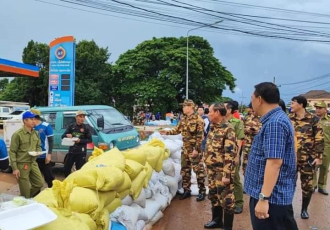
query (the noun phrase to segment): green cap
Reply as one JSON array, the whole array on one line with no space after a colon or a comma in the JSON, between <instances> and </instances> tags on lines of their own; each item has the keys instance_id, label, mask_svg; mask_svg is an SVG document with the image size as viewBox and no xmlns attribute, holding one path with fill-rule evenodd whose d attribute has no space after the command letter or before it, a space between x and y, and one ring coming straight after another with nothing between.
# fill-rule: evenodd
<instances>
[{"instance_id":1,"label":"green cap","mask_svg":"<svg viewBox=\"0 0 330 230\"><path fill-rule=\"evenodd\" d=\"M325 102L324 101L320 101L318 102L313 106L323 108L327 108L327 106Z\"/></svg>"}]
</instances>

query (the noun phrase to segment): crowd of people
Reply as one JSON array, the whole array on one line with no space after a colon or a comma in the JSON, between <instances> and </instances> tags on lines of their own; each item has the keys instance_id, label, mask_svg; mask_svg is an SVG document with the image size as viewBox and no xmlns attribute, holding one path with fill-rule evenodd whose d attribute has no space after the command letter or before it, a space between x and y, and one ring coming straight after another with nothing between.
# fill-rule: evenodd
<instances>
[{"instance_id":1,"label":"crowd of people","mask_svg":"<svg viewBox=\"0 0 330 230\"><path fill-rule=\"evenodd\" d=\"M179 199L183 200L191 196L191 169L196 173L199 192L197 202L205 201L206 191L205 183L208 179L209 192L208 197L212 205L212 220L205 224L203 228L210 229L221 228L227 230L233 229L235 214L242 214L244 205L243 194L245 193L250 196L249 206L252 226L254 230L274 229L293 230L298 229L294 216L292 204L295 193L298 174L301 180L302 198L301 219L309 219L308 207L316 190L323 195L329 195L326 189L330 152L330 118L327 112L327 105L322 101L315 104L316 111L315 115L306 111L307 101L303 96L292 97L290 113L286 111L285 103L280 99L280 94L277 86L272 83L265 82L256 85L251 97L251 102L247 110L248 114L242 120L238 111L238 103L234 101L197 106L192 100L185 100L183 104L183 114L177 126L169 131L160 131L162 135L174 135L181 134L183 139L182 162L183 193ZM45 180L48 187L52 187L53 176L50 163L53 144L53 132L51 126L47 123L42 121L40 111L36 110L24 112L23 117L24 127L19 130L12 136L9 154L11 165L10 167L4 142L0 140L0 168L2 172L12 173L17 178L21 194L27 198L33 197L40 192ZM70 125L63 134L61 138L74 138L74 145L70 147L64 165L65 176L70 175L74 163L78 171L86 161L87 143L92 142L91 133L84 123L86 114L82 111L76 111L76 122ZM32 152L45 152L38 157L29 155ZM244 177L244 188L240 176L241 165Z\"/></svg>"},{"instance_id":2,"label":"crowd of people","mask_svg":"<svg viewBox=\"0 0 330 230\"><path fill-rule=\"evenodd\" d=\"M307 101L303 96L292 97L290 113L287 113L284 101L280 99L280 94L277 86L272 83L265 82L256 85L252 94L247 116L241 119L238 112L238 104L235 100L224 103L215 103L210 106L196 106L192 100L185 100L183 107L184 114L176 128L169 131L160 131L164 135L172 135L181 134L183 138L182 165L183 186L184 192L179 199L185 199L191 196L190 183L192 169L196 173L199 190L199 196L195 199L199 202L205 200L205 180L208 179L209 191L208 197L212 205L212 216L211 221L205 224L203 228L210 229L220 228L228 230L233 229L235 215L243 212L243 192L250 196L249 204L251 220L251 224L255 230L273 229L290 230L298 229L294 216L292 204L295 193L298 175L300 176L302 192L302 206L300 215L302 219L309 219L308 208L315 190L324 195L329 195L326 189L330 151L330 118L327 113L327 105L322 101L315 104L316 111L315 115L306 111ZM240 172L241 164L244 177L244 189L241 182Z\"/></svg>"}]
</instances>

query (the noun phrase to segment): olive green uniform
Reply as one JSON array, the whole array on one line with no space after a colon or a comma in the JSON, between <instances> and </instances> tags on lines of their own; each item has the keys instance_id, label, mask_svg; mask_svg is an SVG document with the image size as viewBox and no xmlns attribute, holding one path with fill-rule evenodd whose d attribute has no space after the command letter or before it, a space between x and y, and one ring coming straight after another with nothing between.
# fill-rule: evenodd
<instances>
[{"instance_id":1,"label":"olive green uniform","mask_svg":"<svg viewBox=\"0 0 330 230\"><path fill-rule=\"evenodd\" d=\"M243 187L241 182L240 179L239 170L240 172L240 163L242 162L239 162L239 164L235 166L234 185L235 205L237 207L243 207L244 202L243 197ZM240 120L235 118L231 118L229 121L229 123L233 126L236 136L237 140L243 140L245 136L244 131L244 123ZM241 153L236 153L239 154Z\"/></svg>"},{"instance_id":2,"label":"olive green uniform","mask_svg":"<svg viewBox=\"0 0 330 230\"><path fill-rule=\"evenodd\" d=\"M21 195L27 198L31 198L37 194L43 186L43 179L36 160L37 157L30 156L28 152L31 151L35 151L39 152L42 151L41 147L41 143L38 132L32 129L31 132L27 131L25 126L17 131L12 135L10 149L9 153L12 169L14 170L18 169L20 171L20 175L18 179L19 186Z\"/></svg>"},{"instance_id":3,"label":"olive green uniform","mask_svg":"<svg viewBox=\"0 0 330 230\"><path fill-rule=\"evenodd\" d=\"M328 171L330 162L330 117L329 115L325 115L325 117L320 120L321 126L323 130L324 140L324 149L322 161L322 164L319 169L320 173L319 172L319 176L317 179L317 172L316 169L314 175L313 180L313 187L319 186L317 187L321 189L326 189L328 175Z\"/></svg>"}]
</instances>

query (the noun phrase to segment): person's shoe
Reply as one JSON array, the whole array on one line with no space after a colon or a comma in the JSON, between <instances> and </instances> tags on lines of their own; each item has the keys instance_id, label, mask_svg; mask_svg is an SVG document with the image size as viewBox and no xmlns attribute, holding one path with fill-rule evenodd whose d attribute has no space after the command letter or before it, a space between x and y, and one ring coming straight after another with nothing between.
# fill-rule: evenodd
<instances>
[{"instance_id":1,"label":"person's shoe","mask_svg":"<svg viewBox=\"0 0 330 230\"><path fill-rule=\"evenodd\" d=\"M320 188L319 187L318 192L324 195L329 195L329 194L326 189L322 189Z\"/></svg>"},{"instance_id":2,"label":"person's shoe","mask_svg":"<svg viewBox=\"0 0 330 230\"><path fill-rule=\"evenodd\" d=\"M197 202L201 202L201 201L205 200L205 194L199 194L197 198L196 199Z\"/></svg>"},{"instance_id":3,"label":"person's shoe","mask_svg":"<svg viewBox=\"0 0 330 230\"><path fill-rule=\"evenodd\" d=\"M241 214L243 211L243 207L236 207L235 210L235 214Z\"/></svg>"},{"instance_id":4,"label":"person's shoe","mask_svg":"<svg viewBox=\"0 0 330 230\"><path fill-rule=\"evenodd\" d=\"M301 218L304 219L309 219L309 215L307 211L307 209L311 200L311 196L309 197L303 197L302 204Z\"/></svg>"},{"instance_id":5,"label":"person's shoe","mask_svg":"<svg viewBox=\"0 0 330 230\"><path fill-rule=\"evenodd\" d=\"M183 200L187 198L191 197L191 192L189 191L185 191L181 197L180 196L179 200Z\"/></svg>"},{"instance_id":6,"label":"person's shoe","mask_svg":"<svg viewBox=\"0 0 330 230\"><path fill-rule=\"evenodd\" d=\"M217 207L212 207L212 220L204 225L204 228L207 229L211 229L222 228L223 226L222 217L223 219L223 210L221 206L215 206Z\"/></svg>"}]
</instances>

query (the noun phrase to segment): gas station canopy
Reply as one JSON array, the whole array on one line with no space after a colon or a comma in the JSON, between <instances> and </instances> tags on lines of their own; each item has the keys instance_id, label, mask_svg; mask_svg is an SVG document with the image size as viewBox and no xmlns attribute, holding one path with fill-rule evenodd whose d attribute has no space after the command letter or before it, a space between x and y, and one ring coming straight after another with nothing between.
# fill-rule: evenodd
<instances>
[{"instance_id":1,"label":"gas station canopy","mask_svg":"<svg viewBox=\"0 0 330 230\"><path fill-rule=\"evenodd\" d=\"M21 63L8 60L0 58L0 77L20 77L18 76L31 77L38 78L39 76L39 67L31 65Z\"/></svg>"}]
</instances>

